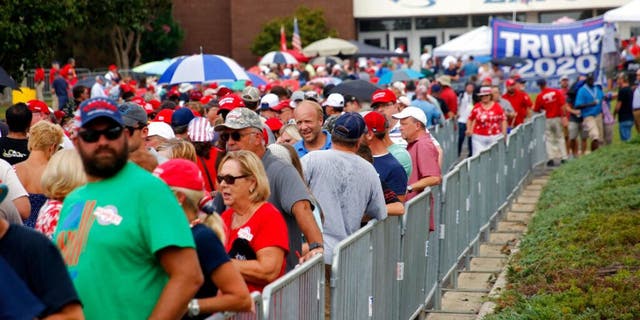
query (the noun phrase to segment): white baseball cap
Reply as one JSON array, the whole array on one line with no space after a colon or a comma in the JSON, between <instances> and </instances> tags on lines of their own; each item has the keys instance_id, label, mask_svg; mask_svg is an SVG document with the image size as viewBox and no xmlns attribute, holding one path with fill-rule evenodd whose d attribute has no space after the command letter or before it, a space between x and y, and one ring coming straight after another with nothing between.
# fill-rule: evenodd
<instances>
[{"instance_id":1,"label":"white baseball cap","mask_svg":"<svg viewBox=\"0 0 640 320\"><path fill-rule=\"evenodd\" d=\"M323 104L323 106L328 106L342 108L344 107L344 98L341 94L337 93L333 93L328 96L328 97Z\"/></svg>"},{"instance_id":2,"label":"white baseball cap","mask_svg":"<svg viewBox=\"0 0 640 320\"><path fill-rule=\"evenodd\" d=\"M393 118L398 119L404 119L410 117L412 117L422 123L426 126L427 120L426 114L419 108L413 106L409 106L402 110L402 112L392 115Z\"/></svg>"},{"instance_id":3,"label":"white baseball cap","mask_svg":"<svg viewBox=\"0 0 640 320\"><path fill-rule=\"evenodd\" d=\"M278 105L279 104L279 100L278 96L272 93L269 93L262 97L260 101L260 108L264 110L265 109L269 109L274 107Z\"/></svg>"},{"instance_id":4,"label":"white baseball cap","mask_svg":"<svg viewBox=\"0 0 640 320\"><path fill-rule=\"evenodd\" d=\"M156 135L166 139L170 139L175 138L175 135L171 126L164 122L150 122L147 127L148 129L148 136L156 136Z\"/></svg>"}]
</instances>

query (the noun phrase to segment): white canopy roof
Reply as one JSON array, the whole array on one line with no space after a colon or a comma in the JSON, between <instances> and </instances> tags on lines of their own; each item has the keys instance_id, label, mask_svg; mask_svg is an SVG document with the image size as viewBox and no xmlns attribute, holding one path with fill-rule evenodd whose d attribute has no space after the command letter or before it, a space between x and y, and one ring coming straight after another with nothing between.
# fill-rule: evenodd
<instances>
[{"instance_id":1,"label":"white canopy roof","mask_svg":"<svg viewBox=\"0 0 640 320\"><path fill-rule=\"evenodd\" d=\"M433 56L446 56L450 55L455 56L471 55L476 56L485 56L491 54L492 38L491 40L492 32L488 26L482 26L459 36L454 39L447 42L440 46L436 47L433 51Z\"/></svg>"},{"instance_id":2,"label":"white canopy roof","mask_svg":"<svg viewBox=\"0 0 640 320\"><path fill-rule=\"evenodd\" d=\"M634 0L618 8L607 11L604 15L604 20L608 22L640 22L640 0Z\"/></svg>"}]
</instances>

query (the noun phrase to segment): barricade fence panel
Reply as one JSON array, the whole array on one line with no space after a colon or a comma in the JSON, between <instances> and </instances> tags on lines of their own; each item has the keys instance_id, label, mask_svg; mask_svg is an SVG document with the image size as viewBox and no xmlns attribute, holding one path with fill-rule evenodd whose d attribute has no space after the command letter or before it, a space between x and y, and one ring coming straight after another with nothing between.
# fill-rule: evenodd
<instances>
[{"instance_id":1,"label":"barricade fence panel","mask_svg":"<svg viewBox=\"0 0 640 320\"><path fill-rule=\"evenodd\" d=\"M261 320L265 319L263 312L262 297L259 292L252 292L251 296L254 303L254 312L246 312L238 313L232 312L216 313L205 319L208 320Z\"/></svg>"},{"instance_id":2,"label":"barricade fence panel","mask_svg":"<svg viewBox=\"0 0 640 320\"><path fill-rule=\"evenodd\" d=\"M267 286L263 289L263 295L264 313L268 319L289 319L294 320L301 319L318 320L323 319L325 283L324 279L325 273L323 255L316 255L310 260L299 266Z\"/></svg>"},{"instance_id":3,"label":"barricade fence panel","mask_svg":"<svg viewBox=\"0 0 640 320\"><path fill-rule=\"evenodd\" d=\"M400 281L398 277L402 275L401 252L401 217L394 216L390 216L385 219L376 223L372 231L371 244L373 256L373 276L372 280L373 294L372 308L373 312L373 319L378 319L382 320L398 318L398 311Z\"/></svg>"}]
</instances>

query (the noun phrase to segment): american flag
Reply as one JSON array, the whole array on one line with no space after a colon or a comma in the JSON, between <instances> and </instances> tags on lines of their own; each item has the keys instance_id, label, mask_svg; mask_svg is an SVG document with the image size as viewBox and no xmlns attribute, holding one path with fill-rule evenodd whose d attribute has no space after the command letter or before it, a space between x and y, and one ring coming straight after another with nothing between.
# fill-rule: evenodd
<instances>
[{"instance_id":1,"label":"american flag","mask_svg":"<svg viewBox=\"0 0 640 320\"><path fill-rule=\"evenodd\" d=\"M297 18L294 17L293 28L294 28L293 32L292 41L292 46L294 50L298 51L302 51L301 42L298 25Z\"/></svg>"}]
</instances>

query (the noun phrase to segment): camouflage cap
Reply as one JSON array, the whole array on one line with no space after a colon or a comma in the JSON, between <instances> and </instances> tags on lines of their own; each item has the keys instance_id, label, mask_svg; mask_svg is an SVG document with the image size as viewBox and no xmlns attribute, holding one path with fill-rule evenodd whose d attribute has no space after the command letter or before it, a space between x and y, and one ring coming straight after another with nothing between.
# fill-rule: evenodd
<instances>
[{"instance_id":1,"label":"camouflage cap","mask_svg":"<svg viewBox=\"0 0 640 320\"><path fill-rule=\"evenodd\" d=\"M240 107L232 110L227 115L224 123L216 126L214 131L221 131L227 129L238 130L252 127L261 130L263 129L262 121L256 112L249 109L245 107Z\"/></svg>"}]
</instances>

